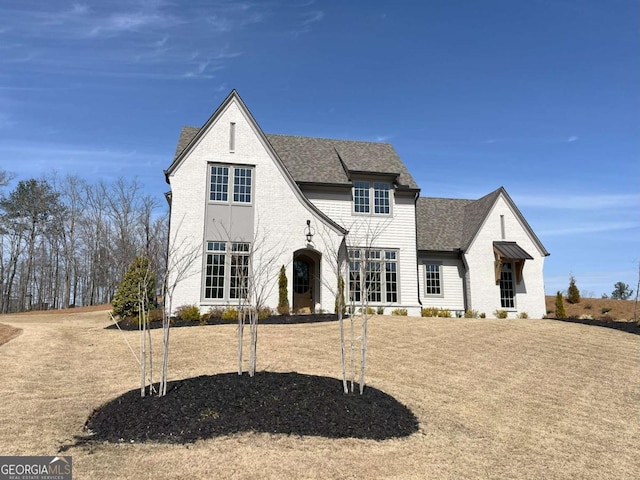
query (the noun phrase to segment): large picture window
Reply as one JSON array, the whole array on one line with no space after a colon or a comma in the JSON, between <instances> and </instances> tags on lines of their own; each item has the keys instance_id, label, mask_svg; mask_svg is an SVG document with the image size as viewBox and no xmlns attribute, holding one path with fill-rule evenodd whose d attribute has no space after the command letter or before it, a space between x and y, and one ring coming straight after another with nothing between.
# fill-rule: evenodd
<instances>
[{"instance_id":1,"label":"large picture window","mask_svg":"<svg viewBox=\"0 0 640 480\"><path fill-rule=\"evenodd\" d=\"M367 301L373 303L398 303L398 270L397 251L391 250L358 248L349 250L349 300L357 303L362 301L362 295L367 294Z\"/></svg>"},{"instance_id":2,"label":"large picture window","mask_svg":"<svg viewBox=\"0 0 640 480\"><path fill-rule=\"evenodd\" d=\"M223 165L210 165L210 177L209 200L215 202L227 203L229 200L229 184L233 185L233 189L232 202L238 204L248 204L252 202L253 188L252 189L253 167L242 167Z\"/></svg>"},{"instance_id":3,"label":"large picture window","mask_svg":"<svg viewBox=\"0 0 640 480\"><path fill-rule=\"evenodd\" d=\"M229 300L247 298L250 269L250 244L243 242L229 242L207 241L205 245L205 264L203 284L203 296L205 300Z\"/></svg>"},{"instance_id":4,"label":"large picture window","mask_svg":"<svg viewBox=\"0 0 640 480\"><path fill-rule=\"evenodd\" d=\"M389 183L383 182L355 181L353 184L353 209L354 213L360 213L365 214L372 213L382 215L388 215L391 213L390 190L391 188Z\"/></svg>"}]
</instances>

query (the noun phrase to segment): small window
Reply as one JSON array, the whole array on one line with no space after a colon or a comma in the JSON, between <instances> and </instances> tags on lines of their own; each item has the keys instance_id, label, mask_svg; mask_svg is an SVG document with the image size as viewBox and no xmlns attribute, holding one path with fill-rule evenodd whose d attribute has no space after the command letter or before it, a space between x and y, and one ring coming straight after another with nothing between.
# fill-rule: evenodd
<instances>
[{"instance_id":1,"label":"small window","mask_svg":"<svg viewBox=\"0 0 640 480\"><path fill-rule=\"evenodd\" d=\"M361 181L356 181L353 188L354 206L354 212L359 213L370 213L369 196L369 191L370 187L369 182Z\"/></svg>"},{"instance_id":2,"label":"small window","mask_svg":"<svg viewBox=\"0 0 640 480\"><path fill-rule=\"evenodd\" d=\"M224 166L211 166L210 183L210 201L228 202L228 196L229 168Z\"/></svg>"},{"instance_id":3,"label":"small window","mask_svg":"<svg viewBox=\"0 0 640 480\"><path fill-rule=\"evenodd\" d=\"M429 264L425 264L425 295L442 295L441 274L441 264L431 263Z\"/></svg>"},{"instance_id":4,"label":"small window","mask_svg":"<svg viewBox=\"0 0 640 480\"><path fill-rule=\"evenodd\" d=\"M235 140L236 126L235 122L231 122L230 125L229 147L230 152L234 152L235 150Z\"/></svg>"},{"instance_id":5,"label":"small window","mask_svg":"<svg viewBox=\"0 0 640 480\"><path fill-rule=\"evenodd\" d=\"M236 203L251 203L252 185L251 179L252 179L252 168L234 168L234 194L233 201Z\"/></svg>"}]
</instances>

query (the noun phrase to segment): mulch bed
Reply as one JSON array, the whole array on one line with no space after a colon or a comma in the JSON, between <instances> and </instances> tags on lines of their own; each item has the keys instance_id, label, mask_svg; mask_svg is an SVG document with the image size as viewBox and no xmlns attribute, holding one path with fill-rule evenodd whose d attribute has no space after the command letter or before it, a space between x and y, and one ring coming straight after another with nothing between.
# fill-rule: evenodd
<instances>
[{"instance_id":1,"label":"mulch bed","mask_svg":"<svg viewBox=\"0 0 640 480\"><path fill-rule=\"evenodd\" d=\"M418 430L418 420L411 411L388 394L371 387L366 387L362 396L357 393L344 395L341 379L292 373L257 372L254 377L232 373L190 378L169 383L165 397L149 396L141 397L139 389L132 390L96 409L85 423L86 436L77 439L76 445L97 442L133 443L138 442L187 443L199 440L245 432L258 432L303 436L319 436L331 438L352 438L382 440L409 436Z\"/></svg>"},{"instance_id":2,"label":"mulch bed","mask_svg":"<svg viewBox=\"0 0 640 480\"><path fill-rule=\"evenodd\" d=\"M610 321L598 319L563 318L565 319L552 318L555 320L566 322L583 324L587 325L603 327L622 331L633 334L640 335L640 326L634 321Z\"/></svg>"},{"instance_id":3,"label":"mulch bed","mask_svg":"<svg viewBox=\"0 0 640 480\"><path fill-rule=\"evenodd\" d=\"M337 321L337 315L333 314L305 314L303 315L276 315L258 321L258 324L284 324L282 325L295 324L326 322ZM172 319L171 327L185 327L206 325L237 324L237 321L225 321L219 318L213 318L204 323L197 321L186 321L179 319ZM128 319L117 322L121 330L138 330L138 325L136 320L132 321ZM150 322L150 329L162 328L162 321ZM108 329L117 329L118 327L113 323L106 328Z\"/></svg>"}]
</instances>

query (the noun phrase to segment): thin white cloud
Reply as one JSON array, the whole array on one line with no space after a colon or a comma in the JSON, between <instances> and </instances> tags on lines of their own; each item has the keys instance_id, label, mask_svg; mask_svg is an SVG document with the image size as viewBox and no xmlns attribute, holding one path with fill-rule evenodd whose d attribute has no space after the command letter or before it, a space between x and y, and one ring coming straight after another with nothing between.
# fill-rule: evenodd
<instances>
[{"instance_id":1,"label":"thin white cloud","mask_svg":"<svg viewBox=\"0 0 640 480\"><path fill-rule=\"evenodd\" d=\"M570 136L567 140L568 143L571 143L576 141L580 138L577 136Z\"/></svg>"},{"instance_id":2,"label":"thin white cloud","mask_svg":"<svg viewBox=\"0 0 640 480\"><path fill-rule=\"evenodd\" d=\"M631 230L640 228L640 222L624 221L617 222L598 222L580 223L570 226L565 226L554 228L540 228L537 232L540 237L565 236L572 236L597 233Z\"/></svg>"}]
</instances>

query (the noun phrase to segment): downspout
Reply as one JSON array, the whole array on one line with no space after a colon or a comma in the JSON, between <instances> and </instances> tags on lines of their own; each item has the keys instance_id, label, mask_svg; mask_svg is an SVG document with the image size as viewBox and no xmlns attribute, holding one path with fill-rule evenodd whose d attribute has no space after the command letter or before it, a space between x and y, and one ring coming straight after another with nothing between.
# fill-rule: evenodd
<instances>
[{"instance_id":1,"label":"downspout","mask_svg":"<svg viewBox=\"0 0 640 480\"><path fill-rule=\"evenodd\" d=\"M470 280L469 275L469 269L464 253L463 249L459 248L458 253L462 261L464 270L463 289L463 295L464 305L465 311L470 310L472 306L471 300L469 297L469 285Z\"/></svg>"},{"instance_id":2,"label":"downspout","mask_svg":"<svg viewBox=\"0 0 640 480\"><path fill-rule=\"evenodd\" d=\"M417 300L422 310L423 305L421 301L420 288L420 271L418 259L418 229L417 206L417 202L419 198L419 192L416 192L414 199L414 206L415 226L415 230L414 228L415 233L416 251L416 272Z\"/></svg>"}]
</instances>

